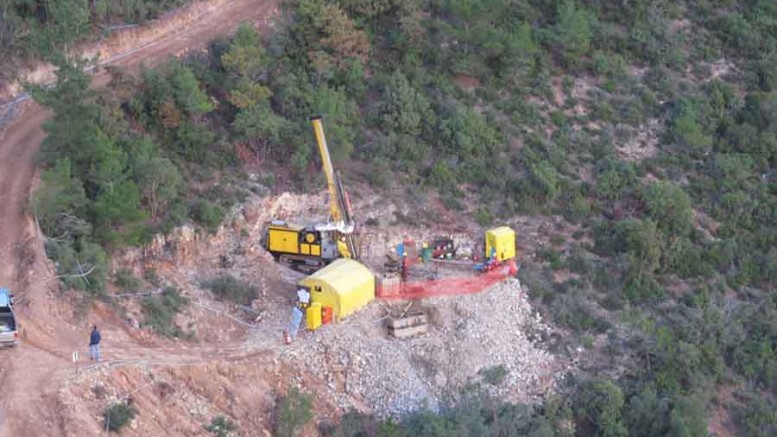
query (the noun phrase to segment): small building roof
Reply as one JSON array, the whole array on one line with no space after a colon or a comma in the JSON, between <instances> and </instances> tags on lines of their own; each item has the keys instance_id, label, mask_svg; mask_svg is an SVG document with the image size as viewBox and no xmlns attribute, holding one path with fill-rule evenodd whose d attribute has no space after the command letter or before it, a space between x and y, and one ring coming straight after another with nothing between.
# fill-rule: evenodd
<instances>
[{"instance_id":1,"label":"small building roof","mask_svg":"<svg viewBox=\"0 0 777 437\"><path fill-rule=\"evenodd\" d=\"M362 264L354 260L346 259L338 259L299 282L299 285L309 286L319 281L328 284L337 294L346 294L353 289L353 284L362 284L367 281L374 280L374 276L368 268Z\"/></svg>"},{"instance_id":2,"label":"small building roof","mask_svg":"<svg viewBox=\"0 0 777 437\"><path fill-rule=\"evenodd\" d=\"M514 234L515 232L513 229L507 226L500 226L502 227L498 227L487 230L486 233L491 235L498 236L503 235Z\"/></svg>"}]
</instances>

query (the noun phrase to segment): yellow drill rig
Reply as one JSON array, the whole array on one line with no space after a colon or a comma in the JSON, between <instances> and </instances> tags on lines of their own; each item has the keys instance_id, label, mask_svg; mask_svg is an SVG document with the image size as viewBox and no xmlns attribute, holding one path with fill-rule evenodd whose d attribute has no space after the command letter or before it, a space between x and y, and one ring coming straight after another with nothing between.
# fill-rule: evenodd
<instances>
[{"instance_id":1,"label":"yellow drill rig","mask_svg":"<svg viewBox=\"0 0 777 437\"><path fill-rule=\"evenodd\" d=\"M353 219L348 194L344 189L339 175L334 171L324 133L321 115L310 118L328 186L330 209L329 222L311 225L297 225L278 220L272 221L267 228L264 238L264 246L276 260L287 266L306 273L314 272L339 257L358 259L358 249L354 235L355 223Z\"/></svg>"}]
</instances>

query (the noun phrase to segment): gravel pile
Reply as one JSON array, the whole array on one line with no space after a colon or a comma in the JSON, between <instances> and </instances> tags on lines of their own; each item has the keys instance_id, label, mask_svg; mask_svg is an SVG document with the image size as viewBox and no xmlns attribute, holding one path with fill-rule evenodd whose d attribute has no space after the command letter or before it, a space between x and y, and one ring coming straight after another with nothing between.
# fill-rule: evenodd
<instances>
[{"instance_id":1,"label":"gravel pile","mask_svg":"<svg viewBox=\"0 0 777 437\"><path fill-rule=\"evenodd\" d=\"M502 365L507 372L502 382L494 386L484 384L494 393L512 401L531 401L543 395L552 385L552 376L561 366L553 356L527 338L526 332L549 334L550 329L531 308L517 279L509 279L481 293L469 295L444 297L426 300L422 304L430 318L430 330L426 335L406 340L388 338L384 325L387 312L383 302L376 302L338 325L325 327L313 333L303 333L299 339L281 353L282 359L290 364L301 366L325 379L332 398L343 408L355 407L372 410L382 415L396 415L425 407L435 410L447 394L454 394L467 382L482 380L481 370Z\"/></svg>"}]
</instances>

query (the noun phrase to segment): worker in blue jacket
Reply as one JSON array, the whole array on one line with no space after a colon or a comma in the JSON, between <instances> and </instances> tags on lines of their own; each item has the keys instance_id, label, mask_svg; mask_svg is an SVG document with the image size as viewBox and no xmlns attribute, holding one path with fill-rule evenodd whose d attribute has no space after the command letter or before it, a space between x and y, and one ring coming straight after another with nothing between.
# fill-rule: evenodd
<instances>
[{"instance_id":1,"label":"worker in blue jacket","mask_svg":"<svg viewBox=\"0 0 777 437\"><path fill-rule=\"evenodd\" d=\"M98 362L101 360L100 345L101 339L101 335L96 325L94 325L90 335L90 345L89 343L90 351L90 360L94 360Z\"/></svg>"}]
</instances>

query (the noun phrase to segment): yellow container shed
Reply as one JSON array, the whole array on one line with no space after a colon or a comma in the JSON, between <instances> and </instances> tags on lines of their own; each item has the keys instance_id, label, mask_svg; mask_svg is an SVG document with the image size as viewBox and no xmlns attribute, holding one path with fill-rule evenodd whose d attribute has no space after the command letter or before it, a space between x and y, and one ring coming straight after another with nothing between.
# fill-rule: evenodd
<instances>
[{"instance_id":1,"label":"yellow container shed","mask_svg":"<svg viewBox=\"0 0 777 437\"><path fill-rule=\"evenodd\" d=\"M332 307L334 319L338 320L351 314L367 304L375 298L375 278L368 268L356 261L348 259L338 259L299 282L298 285L310 291L312 303L319 303L324 307Z\"/></svg>"},{"instance_id":2,"label":"yellow container shed","mask_svg":"<svg viewBox=\"0 0 777 437\"><path fill-rule=\"evenodd\" d=\"M485 245L486 251L485 255L488 259L494 253L498 261L504 261L510 259L515 258L516 254L516 240L515 231L509 227L504 226L486 230L486 243Z\"/></svg>"}]
</instances>

